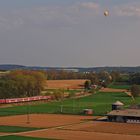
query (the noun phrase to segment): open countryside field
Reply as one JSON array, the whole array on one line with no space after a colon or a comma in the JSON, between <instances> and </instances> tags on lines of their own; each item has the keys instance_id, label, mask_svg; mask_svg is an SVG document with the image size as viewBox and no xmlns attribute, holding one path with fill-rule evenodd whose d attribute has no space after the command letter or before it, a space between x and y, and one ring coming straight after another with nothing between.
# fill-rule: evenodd
<instances>
[{"instance_id":1,"label":"open countryside field","mask_svg":"<svg viewBox=\"0 0 140 140\"><path fill-rule=\"evenodd\" d=\"M98 122L94 120L99 117L104 115L111 110L111 104L118 100L124 103L126 107L135 102L127 94L123 92L125 90L120 90L108 89L108 91L104 90L106 91L101 91L86 97L78 98L68 99L52 102L43 102L26 105L8 107L6 108L0 108L0 126L7 125L4 127L12 127L15 129L22 128L41 129L39 130L33 130L26 132L22 132L14 133L11 130L10 134L0 133L0 139L5 140L17 139L20 140L41 140L49 138L54 139L59 139L72 140L76 139L85 140L99 140L103 140L105 139L110 140L114 139L115 140L140 140L139 124L128 124L104 122ZM78 116L84 114L82 113L84 108L91 108L94 112L93 116ZM27 123L27 113L31 113L29 116L30 123ZM65 114L79 114L77 115L59 115L60 113ZM138 104L140 101L140 96L135 100ZM47 113L57 113L55 114L45 114ZM25 115L19 115L23 113ZM16 115L14 116L8 116L10 115ZM7 132L3 130L2 132ZM42 114L35 114L40 113Z\"/></svg>"},{"instance_id":2,"label":"open countryside field","mask_svg":"<svg viewBox=\"0 0 140 140\"><path fill-rule=\"evenodd\" d=\"M41 138L39 137L43 138L47 138L46 137L62 140L90 140L113 140L111 139L116 140L139 140L140 138L140 136L134 135L117 134L95 132L78 131L68 130L52 129L54 130L46 130L39 132L33 132L24 134L20 134L20 135L25 136L36 137Z\"/></svg>"},{"instance_id":3,"label":"open countryside field","mask_svg":"<svg viewBox=\"0 0 140 140\"><path fill-rule=\"evenodd\" d=\"M46 83L45 88L48 89L83 89L84 88L84 84L86 80L47 80Z\"/></svg>"},{"instance_id":4,"label":"open countryside field","mask_svg":"<svg viewBox=\"0 0 140 140\"><path fill-rule=\"evenodd\" d=\"M120 89L108 88L104 88L100 89L100 92L126 92L128 90L124 89Z\"/></svg>"},{"instance_id":5,"label":"open countryside field","mask_svg":"<svg viewBox=\"0 0 140 140\"><path fill-rule=\"evenodd\" d=\"M115 134L117 130L115 128L115 124L114 127L112 130L113 133L108 132L110 133L103 132L103 128L102 130L97 132L93 130L92 131L88 131L79 129L75 130L70 130L71 126L66 126L67 129L65 131L65 126L60 128L53 129L43 130L39 132L31 132L24 134L18 134L22 136L39 137L46 138L46 137L58 139L71 140L77 139L84 140L113 140L125 140L123 139L130 140L139 140L140 138L140 136L138 135L132 135L127 133L119 134ZM100 129L100 126L94 124L94 122L91 122L91 124L98 129ZM112 126L112 124L105 126L104 129L105 130ZM133 125L131 124L130 128L133 129ZM120 128L122 127L122 124L118 124L120 125L119 129ZM122 130L124 128L120 129ZM74 124L73 127L75 126Z\"/></svg>"},{"instance_id":6,"label":"open countryside field","mask_svg":"<svg viewBox=\"0 0 140 140\"><path fill-rule=\"evenodd\" d=\"M111 104L117 101L118 100L124 103L126 108L127 107L134 103L134 102L130 96L123 92L98 92L95 94L93 94L89 96L80 98L67 99L58 101L49 102L45 102L37 103L26 105L16 106L4 108L0 108L0 116L11 115L23 114L27 114L28 109L29 109L29 113L33 114L34 113L47 113L72 114L78 114L82 115L83 109L85 109L89 108L93 109L94 113L95 116L104 115L108 112L111 111ZM140 102L140 97L138 97L135 102L138 103Z\"/></svg>"},{"instance_id":7,"label":"open countryside field","mask_svg":"<svg viewBox=\"0 0 140 140\"><path fill-rule=\"evenodd\" d=\"M118 89L130 89L131 85L110 85L109 88Z\"/></svg>"},{"instance_id":8,"label":"open countryside field","mask_svg":"<svg viewBox=\"0 0 140 140\"><path fill-rule=\"evenodd\" d=\"M108 122L94 121L91 121L83 123L79 124L76 124L72 126L68 127L67 126L61 129L66 130L80 131L91 132L97 132L116 134L120 134L135 135L140 135L140 126L139 124L125 123L121 124L123 123Z\"/></svg>"},{"instance_id":9,"label":"open countryside field","mask_svg":"<svg viewBox=\"0 0 140 140\"><path fill-rule=\"evenodd\" d=\"M26 115L22 115L6 117L1 117L0 124L1 125L4 127L14 128L13 130L16 128L16 131L14 131L2 130L4 132L10 132L8 133L16 132L35 131L40 131L44 130L40 128L48 129L55 128L63 130L86 131L84 132L99 132L108 133L121 134L140 135L140 130L139 132L140 126L139 124L124 123L122 127L122 123L105 122L95 121L96 117L90 116L84 116L70 115L66 115L48 114L30 114L30 123L26 123ZM41 129L39 130L38 130L38 128ZM1 131L1 129L0 128L0 133Z\"/></svg>"},{"instance_id":10,"label":"open countryside field","mask_svg":"<svg viewBox=\"0 0 140 140\"><path fill-rule=\"evenodd\" d=\"M54 140L54 139L40 138L29 137L21 136L10 135L8 136L1 136L0 139L3 140Z\"/></svg>"},{"instance_id":11,"label":"open countryside field","mask_svg":"<svg viewBox=\"0 0 140 140\"><path fill-rule=\"evenodd\" d=\"M48 128L62 126L64 125L75 124L79 123L84 122L90 119L91 121L93 118L93 116L84 116L70 115L66 115L50 114L30 114L30 123L27 123L27 115L18 115L14 116L0 117L0 125L12 126L29 127L31 128L29 129L36 128Z\"/></svg>"},{"instance_id":12,"label":"open countryside field","mask_svg":"<svg viewBox=\"0 0 140 140\"><path fill-rule=\"evenodd\" d=\"M28 138L32 140L34 140L42 138L60 139L71 140L77 139L84 140L93 140L93 136L95 140L103 140L105 139L110 140L114 139L115 140L125 140L123 139L132 140L139 140L140 138L140 133L138 130L140 129L140 125L138 124L125 124L119 123L101 122L93 121L94 117L90 116L85 116L67 115L43 114L45 115L39 114L31 114L31 119L29 124L26 123L26 115L22 115L5 117L1 117L0 125L1 125L6 122L6 125L13 126L28 127L45 128L41 130L39 130L16 133L10 133L10 135L17 135L15 136L10 136L0 137L0 139L7 138L14 138L14 137L19 140L23 140ZM17 137L19 136L28 136L26 137ZM0 134L1 136L4 134ZM37 138L32 138L35 137Z\"/></svg>"},{"instance_id":13,"label":"open countryside field","mask_svg":"<svg viewBox=\"0 0 140 140\"><path fill-rule=\"evenodd\" d=\"M5 125L0 125L0 132L6 133L4 132L8 133L12 133L13 132L14 133L19 132L23 132L35 130L41 129L39 128L25 127L11 126L4 124Z\"/></svg>"},{"instance_id":14,"label":"open countryside field","mask_svg":"<svg viewBox=\"0 0 140 140\"><path fill-rule=\"evenodd\" d=\"M25 128L26 125L26 128L31 129L31 131L32 132L40 132L45 130L41 129L43 130L37 130L37 131L32 129L33 128L39 129L42 128L50 129L62 126L75 124L84 122L90 119L90 120L94 118L91 116L85 116L61 115L53 115L49 114L45 115L41 114L30 114L30 123L27 123L27 116L25 115L11 116L5 117L1 117L0 120L0 125L7 125L4 127L10 127L15 129L16 128ZM15 139L22 140L28 140L26 139L33 140L43 140L40 138L32 138L35 137L37 136L34 136L25 137L13 136L10 135L26 135L27 132L23 132L17 131L21 133L12 133L16 131L12 131L8 133L1 133L0 134L0 139L7 140ZM8 131L6 130L4 131L6 132ZM44 138L47 139L47 137ZM21 127L16 127L19 126ZM53 137L52 139L54 139ZM3 131L5 130L2 130ZM0 131L1 132L1 130Z\"/></svg>"}]
</instances>

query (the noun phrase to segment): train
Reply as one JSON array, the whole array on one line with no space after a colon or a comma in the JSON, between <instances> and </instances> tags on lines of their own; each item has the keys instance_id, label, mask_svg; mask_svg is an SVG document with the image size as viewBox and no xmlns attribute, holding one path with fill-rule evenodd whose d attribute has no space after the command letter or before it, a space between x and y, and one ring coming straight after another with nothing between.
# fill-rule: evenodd
<instances>
[{"instance_id":1,"label":"train","mask_svg":"<svg viewBox=\"0 0 140 140\"><path fill-rule=\"evenodd\" d=\"M15 103L28 102L34 101L47 100L51 100L52 97L50 96L34 96L32 97L19 98L5 99L0 99L0 104L6 104Z\"/></svg>"}]
</instances>

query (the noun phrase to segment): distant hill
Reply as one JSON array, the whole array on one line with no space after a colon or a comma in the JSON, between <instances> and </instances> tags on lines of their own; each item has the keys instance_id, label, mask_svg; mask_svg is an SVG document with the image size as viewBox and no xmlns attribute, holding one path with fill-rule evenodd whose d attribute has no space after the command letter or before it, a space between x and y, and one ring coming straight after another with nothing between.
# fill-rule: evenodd
<instances>
[{"instance_id":1,"label":"distant hill","mask_svg":"<svg viewBox=\"0 0 140 140\"><path fill-rule=\"evenodd\" d=\"M0 70L9 70L22 69L26 68L26 66L19 65L7 64L1 64L0 66Z\"/></svg>"},{"instance_id":2,"label":"distant hill","mask_svg":"<svg viewBox=\"0 0 140 140\"><path fill-rule=\"evenodd\" d=\"M137 67L95 67L89 68L81 69L81 71L86 71L90 72L93 71L97 72L104 71L109 71L107 72L115 71L124 72L125 73L126 72L127 73L140 72L140 67L139 66Z\"/></svg>"},{"instance_id":3,"label":"distant hill","mask_svg":"<svg viewBox=\"0 0 140 140\"><path fill-rule=\"evenodd\" d=\"M94 72L107 71L109 72L114 71L125 72L129 73L136 72L140 72L140 66L136 67L90 67L86 68L78 67L48 67L32 66L25 66L21 65L7 64L1 64L0 66L0 70L9 70L22 69L37 70L62 70L73 71L78 72L76 71L83 72Z\"/></svg>"}]
</instances>

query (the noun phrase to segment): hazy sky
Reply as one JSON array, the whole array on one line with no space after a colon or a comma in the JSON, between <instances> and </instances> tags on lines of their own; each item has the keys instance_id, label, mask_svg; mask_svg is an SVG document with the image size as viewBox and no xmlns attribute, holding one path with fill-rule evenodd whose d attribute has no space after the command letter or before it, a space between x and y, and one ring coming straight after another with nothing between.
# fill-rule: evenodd
<instances>
[{"instance_id":1,"label":"hazy sky","mask_svg":"<svg viewBox=\"0 0 140 140\"><path fill-rule=\"evenodd\" d=\"M103 66L136 66L140 65L140 0L0 0L0 64L17 64L35 66L80 66L84 67ZM103 14L105 9L109 10L111 16L105 17Z\"/></svg>"}]
</instances>

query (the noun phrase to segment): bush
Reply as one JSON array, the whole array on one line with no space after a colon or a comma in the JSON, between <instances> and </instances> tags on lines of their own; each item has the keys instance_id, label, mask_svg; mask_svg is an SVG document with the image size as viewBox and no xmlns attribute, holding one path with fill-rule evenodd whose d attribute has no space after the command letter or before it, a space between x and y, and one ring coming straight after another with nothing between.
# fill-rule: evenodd
<instances>
[{"instance_id":1,"label":"bush","mask_svg":"<svg viewBox=\"0 0 140 140\"><path fill-rule=\"evenodd\" d=\"M131 90L131 94L135 97L139 96L140 94L140 89L139 85L132 85Z\"/></svg>"}]
</instances>

